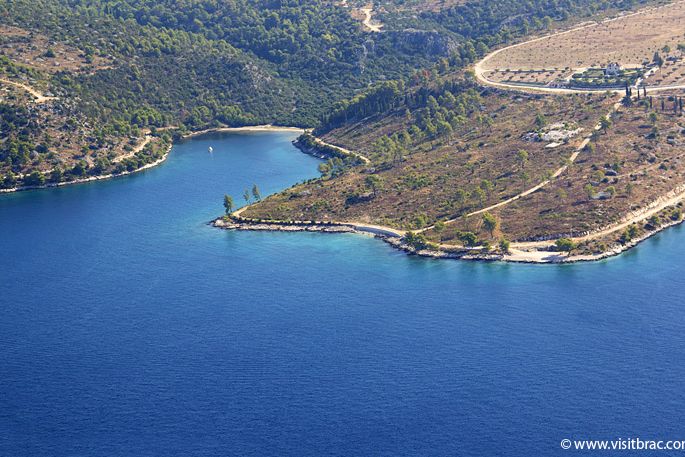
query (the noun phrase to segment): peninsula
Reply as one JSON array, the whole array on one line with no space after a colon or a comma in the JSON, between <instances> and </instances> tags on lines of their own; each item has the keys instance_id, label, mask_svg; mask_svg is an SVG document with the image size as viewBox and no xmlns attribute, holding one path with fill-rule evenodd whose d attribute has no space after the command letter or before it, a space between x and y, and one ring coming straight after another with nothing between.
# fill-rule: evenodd
<instances>
[{"instance_id":1,"label":"peninsula","mask_svg":"<svg viewBox=\"0 0 685 457\"><path fill-rule=\"evenodd\" d=\"M52 0L0 2L0 113L0 191L5 192L97 180L132 173L162 163L175 140L205 132L285 129L302 133L294 144L305 152L321 157L320 176L253 203L216 221L223 228L287 230L360 231L377 235L405 250L429 256L544 262L561 262L601 258L623 251L646 237L682 220L681 201L685 190L683 100L685 85L685 41L678 28L685 16L685 2L573 0L551 8L541 0L526 5L502 0L429 2L300 1L278 6L244 0L219 6L203 1L179 10L174 2L91 2L89 9Z\"/></svg>"},{"instance_id":2,"label":"peninsula","mask_svg":"<svg viewBox=\"0 0 685 457\"><path fill-rule=\"evenodd\" d=\"M385 83L329 115L314 132L328 142L367 157L369 162L348 164L334 157L321 166L322 178L300 184L216 221L220 227L243 229L350 231L371 233L404 250L424 256L533 262L567 262L599 259L619 253L660 230L681 222L685 183L682 89L685 85L685 69L676 25L685 15L685 2L674 2L567 29L497 49L460 73L434 69L429 82L419 86ZM619 40L616 35L646 28L652 32L643 40ZM588 49L607 49L591 56ZM608 60L620 56L620 63Z\"/></svg>"}]
</instances>

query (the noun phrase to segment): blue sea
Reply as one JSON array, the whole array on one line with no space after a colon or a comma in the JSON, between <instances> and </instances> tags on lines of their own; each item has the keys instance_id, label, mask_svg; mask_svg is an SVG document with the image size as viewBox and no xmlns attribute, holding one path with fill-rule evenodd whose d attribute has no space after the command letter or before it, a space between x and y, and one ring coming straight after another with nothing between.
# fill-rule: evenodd
<instances>
[{"instance_id":1,"label":"blue sea","mask_svg":"<svg viewBox=\"0 0 685 457\"><path fill-rule=\"evenodd\" d=\"M431 260L407 256L372 238L348 234L226 232L206 225L221 212L224 193L241 202L243 190L257 184L265 195L317 175L317 160L294 149L291 133L211 134L175 145L166 163L138 174L109 181L0 196L0 456L519 456L594 455L560 448L561 439L685 439L685 230L672 228L617 258L589 264L539 266ZM632 455L683 455L678 451L649 454L634 451Z\"/></svg>"}]
</instances>

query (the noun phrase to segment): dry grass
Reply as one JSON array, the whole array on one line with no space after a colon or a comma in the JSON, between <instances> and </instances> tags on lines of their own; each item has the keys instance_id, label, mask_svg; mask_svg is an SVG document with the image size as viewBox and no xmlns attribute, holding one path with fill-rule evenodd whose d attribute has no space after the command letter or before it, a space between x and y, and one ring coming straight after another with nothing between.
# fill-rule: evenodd
<instances>
[{"instance_id":1,"label":"dry grass","mask_svg":"<svg viewBox=\"0 0 685 457\"><path fill-rule=\"evenodd\" d=\"M546 85L552 82L565 79L572 76L573 70L543 69L537 70L520 70L514 71L510 70L494 71L489 71L483 74L488 80L496 82L532 84L541 85Z\"/></svg>"},{"instance_id":2,"label":"dry grass","mask_svg":"<svg viewBox=\"0 0 685 457\"><path fill-rule=\"evenodd\" d=\"M323 180L299 186L272 197L246 211L245 216L258 218L308 220L357 221L387 225L401 229L417 229L440 220L454 217L513 196L540 181L565 162L574 150L580 137L555 148L545 148L547 143L526 141L523 135L534 130L536 113L543 113L550 123L569 122L589 131L612 102L602 96L577 95L560 97L521 96L491 91L484 99L482 109L494 119L491 129L481 126L474 115L464 127L450 138L423 142L400 164L387 168L374 164L375 170L357 168L336 179ZM372 122L351 126L329 133L327 140L365 153L374 159L373 143L379 136L406 128L406 120L400 114ZM373 171L384 180L384 187L374 198L359 202L350 202L349 196L369 193L364 181ZM523 168L517 159L517 151L524 148L530 155L527 163ZM485 179L493 185L480 197L475 191ZM459 198L460 190L470 195L464 199Z\"/></svg>"},{"instance_id":3,"label":"dry grass","mask_svg":"<svg viewBox=\"0 0 685 457\"><path fill-rule=\"evenodd\" d=\"M655 85L662 86L681 85L685 84L685 62L678 56L673 55L674 58L678 58L678 61L666 61L664 64L654 75L649 78L650 84Z\"/></svg>"},{"instance_id":4,"label":"dry grass","mask_svg":"<svg viewBox=\"0 0 685 457\"><path fill-rule=\"evenodd\" d=\"M545 68L549 69L582 68L602 66L610 62L618 62L627 67L639 66L646 60L651 60L654 53L667 45L675 49L678 43L685 43L684 31L682 25L685 20L685 2L682 1L648 10L636 14L626 15L620 18L545 38L505 50L482 64L485 70L496 70L536 69Z\"/></svg>"},{"instance_id":5,"label":"dry grass","mask_svg":"<svg viewBox=\"0 0 685 457\"><path fill-rule=\"evenodd\" d=\"M54 73L61 71L73 72L89 72L109 67L112 62L107 59L94 55L90 63L82 51L60 43L50 41L46 36L15 27L0 25L0 54L6 56L14 62L43 72ZM48 49L52 50L54 57L46 56Z\"/></svg>"},{"instance_id":6,"label":"dry grass","mask_svg":"<svg viewBox=\"0 0 685 457\"><path fill-rule=\"evenodd\" d=\"M583 152L572 166L559 178L543 189L527 197L514 202L493 212L502 225L496 236L514 240L527 240L538 237L553 238L569 235L577 236L589 231L594 231L620 221L628 213L645 207L657 199L685 183L685 136L683 132L684 118L670 113L672 102L666 101L667 112L660 113L656 126L659 132L658 138L647 138L653 129L648 119L649 109L638 106L621 109L614 119L615 125L596 140L594 151ZM440 234L433 232L427 234L436 240L451 241L456 230L468 230L478 233L481 238L491 238L482 226L482 216L458 220ZM595 197L614 188L615 196L605 199L594 199L589 197L589 184Z\"/></svg>"},{"instance_id":7,"label":"dry grass","mask_svg":"<svg viewBox=\"0 0 685 457\"><path fill-rule=\"evenodd\" d=\"M523 142L522 135L534 129L535 113L544 113L550 123L558 121L571 122L589 131L615 100L601 95L519 97L511 94L493 93L485 97L484 108L496 120L491 131L478 127L475 120L450 144L446 139L422 144L399 165L388 169L356 169L336 179L321 180L296 186L248 209L248 217L303 220L355 221L391 226L402 230L417 229L440 220L458 218L438 231L430 230L425 233L431 240L448 244L460 244L459 233L466 231L475 232L479 238L493 243L502 238L519 241L572 235L577 236L604 228L620 221L630 212L642 209L685 183L685 118L673 112L673 100L665 97L665 111L661 111L661 98L654 98L653 109L659 114L655 126L650 123L648 106L621 107L613 119L613 126L598 136L569 169L543 189L491 212L501 224L492 235L485 229L482 215L465 217L469 212L502 201L543 180L549 172L563 163L580 141L580 136L562 146L550 149L543 143ZM390 116L370 123L353 125L331 132L326 139L354 149L364 149L373 157L373 148L369 146L379 135L391 133L407 126L402 116ZM349 195L370 193L363 181L372 171L383 178L384 186L375 197L359 202L349 202ZM481 201L472 196L463 201L458 196L460 189L472 194L484 178L494 186ZM515 153L519 148L529 151L529 161L524 165L517 161Z\"/></svg>"}]
</instances>

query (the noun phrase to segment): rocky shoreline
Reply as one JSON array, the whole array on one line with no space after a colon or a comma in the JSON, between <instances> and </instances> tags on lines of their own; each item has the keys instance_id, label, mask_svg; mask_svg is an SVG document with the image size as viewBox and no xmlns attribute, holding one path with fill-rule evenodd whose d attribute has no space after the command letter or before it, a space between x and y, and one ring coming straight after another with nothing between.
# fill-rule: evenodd
<instances>
[{"instance_id":1,"label":"rocky shoreline","mask_svg":"<svg viewBox=\"0 0 685 457\"><path fill-rule=\"evenodd\" d=\"M335 224L292 223L293 224L261 222L248 222L231 220L227 220L222 217L211 222L210 225L219 228L227 230L256 231L270 231L293 232L310 232L333 233L354 233L355 231L353 227Z\"/></svg>"},{"instance_id":2,"label":"rocky shoreline","mask_svg":"<svg viewBox=\"0 0 685 457\"><path fill-rule=\"evenodd\" d=\"M273 222L252 220L239 217L221 217L209 223L214 227L226 230L256 231L299 232L337 233L352 233L372 236L409 255L437 259L448 259L491 262L497 261L532 264L561 264L597 261L614 257L635 247L645 240L668 228L683 223L683 218L663 224L624 244L616 245L604 252L596 254L569 255L556 251L541 250L521 251L512 250L507 254L494 251L485 251L481 248L470 248L466 247L447 250L443 249L417 249L404 241L403 237L393 234L378 232L357 224L347 223L295 221L290 222L280 221Z\"/></svg>"},{"instance_id":3,"label":"rocky shoreline","mask_svg":"<svg viewBox=\"0 0 685 457\"><path fill-rule=\"evenodd\" d=\"M335 223L297 222L281 222L255 221L239 220L222 217L210 222L212 226L226 230L253 231L296 232L343 233L351 233L372 236L389 244L394 248L410 254L425 257L449 259L480 260L486 260L491 261L502 260L503 255L494 253L478 254L476 249L466 248L449 252L442 250L437 251L428 249L418 250L403 241L403 237L380 232L352 223Z\"/></svg>"}]
</instances>

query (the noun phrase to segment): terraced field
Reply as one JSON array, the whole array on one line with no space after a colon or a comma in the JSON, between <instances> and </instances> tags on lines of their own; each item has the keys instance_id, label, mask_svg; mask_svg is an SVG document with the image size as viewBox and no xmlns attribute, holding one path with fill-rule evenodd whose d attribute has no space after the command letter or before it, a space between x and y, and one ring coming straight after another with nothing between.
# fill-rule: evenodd
<instances>
[{"instance_id":1,"label":"terraced field","mask_svg":"<svg viewBox=\"0 0 685 457\"><path fill-rule=\"evenodd\" d=\"M615 61L625 68L639 68L651 63L657 52L664 60L664 64L648 81L649 86L685 85L685 71L681 64L682 53L678 48L684 49L685 41L682 25L685 20L685 2L680 1L671 4L654 7L596 23L585 24L573 29L548 36L537 38L493 52L478 65L481 76L493 82L529 83L543 85L550 84L562 74L581 72L588 68L601 68Z\"/></svg>"}]
</instances>

